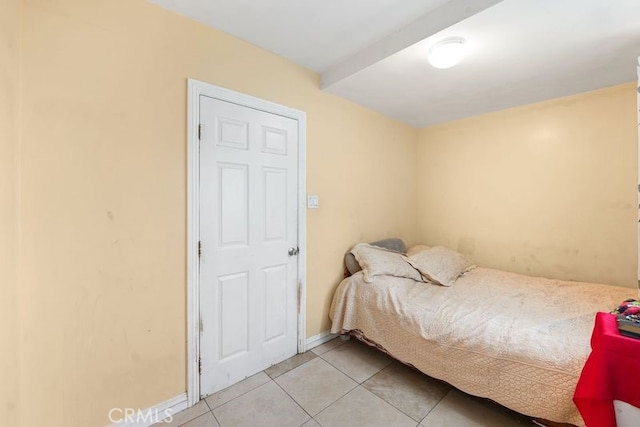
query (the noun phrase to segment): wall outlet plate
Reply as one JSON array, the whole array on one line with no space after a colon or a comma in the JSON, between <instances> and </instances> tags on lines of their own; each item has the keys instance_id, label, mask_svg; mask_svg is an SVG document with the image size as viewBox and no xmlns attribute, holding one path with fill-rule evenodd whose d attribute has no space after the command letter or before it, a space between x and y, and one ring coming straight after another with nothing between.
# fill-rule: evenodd
<instances>
[{"instance_id":1,"label":"wall outlet plate","mask_svg":"<svg viewBox=\"0 0 640 427\"><path fill-rule=\"evenodd\" d=\"M308 195L307 198L307 205L308 209L318 209L319 207L319 196L317 195Z\"/></svg>"}]
</instances>

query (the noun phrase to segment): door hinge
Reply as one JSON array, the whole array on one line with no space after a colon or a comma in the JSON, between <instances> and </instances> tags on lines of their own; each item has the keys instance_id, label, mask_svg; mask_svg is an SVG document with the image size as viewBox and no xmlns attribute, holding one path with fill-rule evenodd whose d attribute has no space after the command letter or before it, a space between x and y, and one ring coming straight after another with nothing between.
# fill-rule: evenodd
<instances>
[{"instance_id":1,"label":"door hinge","mask_svg":"<svg viewBox=\"0 0 640 427\"><path fill-rule=\"evenodd\" d=\"M198 370L200 376L202 373L202 364L200 356L198 359Z\"/></svg>"},{"instance_id":2,"label":"door hinge","mask_svg":"<svg viewBox=\"0 0 640 427\"><path fill-rule=\"evenodd\" d=\"M202 124L198 124L198 139L201 140L202 132Z\"/></svg>"},{"instance_id":3,"label":"door hinge","mask_svg":"<svg viewBox=\"0 0 640 427\"><path fill-rule=\"evenodd\" d=\"M198 243L198 257L200 258L202 254L202 244L200 240Z\"/></svg>"}]
</instances>

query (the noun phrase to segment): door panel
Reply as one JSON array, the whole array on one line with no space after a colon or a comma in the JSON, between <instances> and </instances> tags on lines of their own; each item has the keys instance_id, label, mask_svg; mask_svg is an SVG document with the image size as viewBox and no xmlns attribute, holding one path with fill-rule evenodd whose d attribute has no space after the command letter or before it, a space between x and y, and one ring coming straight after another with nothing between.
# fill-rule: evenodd
<instances>
[{"instance_id":1,"label":"door panel","mask_svg":"<svg viewBox=\"0 0 640 427\"><path fill-rule=\"evenodd\" d=\"M286 214L287 198L287 170L278 168L263 168L263 177L265 196L265 224L264 229L265 233L264 238L265 241L286 240L287 218Z\"/></svg>"},{"instance_id":2,"label":"door panel","mask_svg":"<svg viewBox=\"0 0 640 427\"><path fill-rule=\"evenodd\" d=\"M248 305L249 281L249 276L247 272L218 277L218 310L220 314L220 320L218 332L219 342L219 359L222 361L240 355L249 351L249 309Z\"/></svg>"},{"instance_id":3,"label":"door panel","mask_svg":"<svg viewBox=\"0 0 640 427\"><path fill-rule=\"evenodd\" d=\"M204 96L200 96L200 122L202 126L200 149L200 238L203 248L200 260L200 301L201 323L200 349L201 361L201 395L208 395L262 370L295 354L297 350L297 288L298 276L296 256L289 256L288 248L297 247L298 153L298 122L292 119Z\"/></svg>"},{"instance_id":4,"label":"door panel","mask_svg":"<svg viewBox=\"0 0 640 427\"><path fill-rule=\"evenodd\" d=\"M263 274L265 298L265 316L263 320L265 327L265 341L270 342L282 337L286 334L286 320L287 309L286 305L287 279L287 266L285 265L263 268Z\"/></svg>"},{"instance_id":5,"label":"door panel","mask_svg":"<svg viewBox=\"0 0 640 427\"><path fill-rule=\"evenodd\" d=\"M248 207L249 179L248 166L240 164L218 163L218 169L219 197L218 201L219 217L219 247L234 245L248 245L249 226L248 221L249 216Z\"/></svg>"}]
</instances>

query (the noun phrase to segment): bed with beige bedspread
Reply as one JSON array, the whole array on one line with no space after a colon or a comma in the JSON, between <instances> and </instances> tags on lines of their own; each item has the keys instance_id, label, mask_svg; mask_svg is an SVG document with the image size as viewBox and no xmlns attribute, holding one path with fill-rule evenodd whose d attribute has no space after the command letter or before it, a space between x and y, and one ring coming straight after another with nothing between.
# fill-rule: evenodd
<instances>
[{"instance_id":1,"label":"bed with beige bedspread","mask_svg":"<svg viewBox=\"0 0 640 427\"><path fill-rule=\"evenodd\" d=\"M590 339L595 312L612 310L622 301L636 296L636 290L605 285L538 278L485 268L476 268L460 276L451 287L419 282L411 279L382 275L374 277L371 283L365 282L361 271L347 278L337 288L330 311L333 333L356 331L400 361L411 365L429 376L443 380L469 394L490 399L523 414L536 418L583 426L583 421L571 399L584 363L590 351Z\"/></svg>"}]
</instances>

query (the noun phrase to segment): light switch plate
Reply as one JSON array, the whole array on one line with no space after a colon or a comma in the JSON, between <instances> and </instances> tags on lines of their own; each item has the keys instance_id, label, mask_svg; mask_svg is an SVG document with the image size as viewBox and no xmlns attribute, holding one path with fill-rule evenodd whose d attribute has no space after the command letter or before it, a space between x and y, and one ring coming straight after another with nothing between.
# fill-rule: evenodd
<instances>
[{"instance_id":1,"label":"light switch plate","mask_svg":"<svg viewBox=\"0 0 640 427\"><path fill-rule=\"evenodd\" d=\"M307 200L307 205L308 209L318 209L319 207L319 196L317 195L308 195Z\"/></svg>"}]
</instances>

